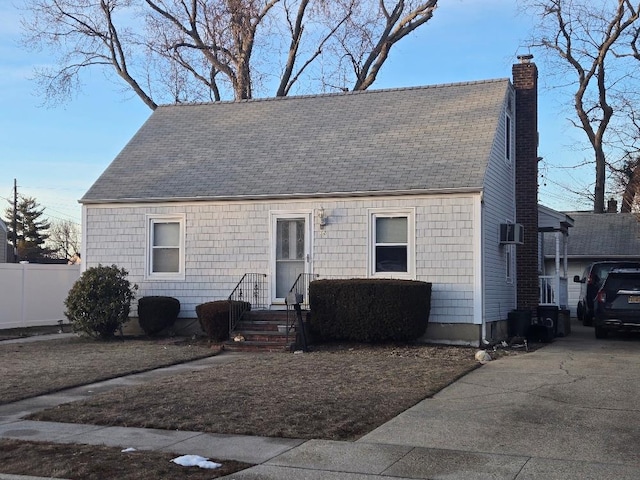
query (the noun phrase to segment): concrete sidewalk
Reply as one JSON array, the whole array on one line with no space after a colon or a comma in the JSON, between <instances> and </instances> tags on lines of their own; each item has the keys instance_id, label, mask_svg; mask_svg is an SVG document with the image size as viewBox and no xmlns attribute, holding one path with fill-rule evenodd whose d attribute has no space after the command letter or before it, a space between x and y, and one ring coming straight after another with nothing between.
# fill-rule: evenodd
<instances>
[{"instance_id":1,"label":"concrete sidewalk","mask_svg":"<svg viewBox=\"0 0 640 480\"><path fill-rule=\"evenodd\" d=\"M0 436L6 438L106 445L159 450L182 454L196 454L215 459L236 459L257 465L228 477L237 480L337 479L354 480L428 479L467 480L471 479L622 480L640 478L640 460L636 454L640 445L640 359L638 339L594 340L592 329L576 325L571 336L560 339L538 351L490 363L472 372L431 398L423 401L355 442L263 438L130 428L31 422L20 419L30 412L81 398L120 385L129 385L189 369L208 368L238 357L224 355L35 398L0 407Z\"/></svg>"}]
</instances>

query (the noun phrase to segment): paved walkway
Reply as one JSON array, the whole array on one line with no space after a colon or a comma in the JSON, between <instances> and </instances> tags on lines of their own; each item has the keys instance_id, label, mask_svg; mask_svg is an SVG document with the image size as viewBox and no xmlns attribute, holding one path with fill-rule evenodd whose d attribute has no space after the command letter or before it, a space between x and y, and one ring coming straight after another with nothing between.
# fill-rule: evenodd
<instances>
[{"instance_id":1,"label":"paved walkway","mask_svg":"<svg viewBox=\"0 0 640 480\"><path fill-rule=\"evenodd\" d=\"M215 459L234 459L256 464L256 466L228 477L237 480L285 480L289 479L328 480L442 479L555 480L628 480L640 478L640 419L640 339L594 340L593 329L577 326L572 334L530 354L511 357L485 365L371 432L356 442L344 442L217 435L191 432L33 422L20 419L28 413L78 399L121 385L131 385L181 371L212 367L236 359L231 355L224 355L0 406L0 437L70 443L98 444L168 451L178 454L196 454Z\"/></svg>"}]
</instances>

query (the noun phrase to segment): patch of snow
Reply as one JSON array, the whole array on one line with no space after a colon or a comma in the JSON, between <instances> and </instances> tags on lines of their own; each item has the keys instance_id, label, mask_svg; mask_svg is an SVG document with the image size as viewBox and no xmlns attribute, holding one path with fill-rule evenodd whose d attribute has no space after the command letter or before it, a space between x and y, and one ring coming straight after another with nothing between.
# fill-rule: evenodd
<instances>
[{"instance_id":1,"label":"patch of snow","mask_svg":"<svg viewBox=\"0 0 640 480\"><path fill-rule=\"evenodd\" d=\"M122 453L126 453L138 451L134 448L131 447L121 450Z\"/></svg>"},{"instance_id":2,"label":"patch of snow","mask_svg":"<svg viewBox=\"0 0 640 480\"><path fill-rule=\"evenodd\" d=\"M476 352L475 357L476 360L483 364L488 362L492 360L491 356L484 350L480 350Z\"/></svg>"},{"instance_id":3,"label":"patch of snow","mask_svg":"<svg viewBox=\"0 0 640 480\"><path fill-rule=\"evenodd\" d=\"M207 469L215 469L220 467L223 465L210 461L207 458L196 455L183 455L170 461L182 466L196 466L200 468Z\"/></svg>"}]
</instances>

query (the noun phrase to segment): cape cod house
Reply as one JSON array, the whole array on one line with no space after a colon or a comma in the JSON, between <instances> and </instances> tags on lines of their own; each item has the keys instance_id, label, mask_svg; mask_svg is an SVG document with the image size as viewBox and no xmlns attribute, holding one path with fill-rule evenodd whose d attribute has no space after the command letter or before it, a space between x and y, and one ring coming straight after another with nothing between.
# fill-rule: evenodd
<instances>
[{"instance_id":1,"label":"cape cod house","mask_svg":"<svg viewBox=\"0 0 640 480\"><path fill-rule=\"evenodd\" d=\"M537 214L537 70L529 55L513 66L513 81L502 79L421 87L244 101L160 106L83 197L83 265L116 264L129 271L129 279L139 285L138 296L167 295L181 300L181 317L195 318L194 307L205 301L227 299L245 273L256 272L266 275L267 308L279 308L300 273L326 278L405 278L432 282L432 303L426 339L437 342L475 345L504 331L508 312L516 308L534 310L539 303Z\"/></svg>"}]
</instances>

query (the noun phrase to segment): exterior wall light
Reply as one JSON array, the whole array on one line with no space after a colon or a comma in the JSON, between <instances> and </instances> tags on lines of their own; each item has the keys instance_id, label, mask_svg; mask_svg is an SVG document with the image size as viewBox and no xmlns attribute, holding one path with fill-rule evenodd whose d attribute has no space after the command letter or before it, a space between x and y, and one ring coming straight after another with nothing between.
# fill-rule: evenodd
<instances>
[{"instance_id":1,"label":"exterior wall light","mask_svg":"<svg viewBox=\"0 0 640 480\"><path fill-rule=\"evenodd\" d=\"M325 214L325 210L322 206L318 211L317 215L319 220L319 225L322 230L326 225L327 223L327 218Z\"/></svg>"}]
</instances>

